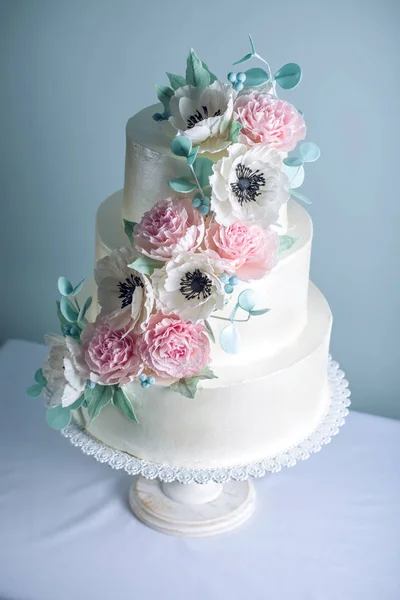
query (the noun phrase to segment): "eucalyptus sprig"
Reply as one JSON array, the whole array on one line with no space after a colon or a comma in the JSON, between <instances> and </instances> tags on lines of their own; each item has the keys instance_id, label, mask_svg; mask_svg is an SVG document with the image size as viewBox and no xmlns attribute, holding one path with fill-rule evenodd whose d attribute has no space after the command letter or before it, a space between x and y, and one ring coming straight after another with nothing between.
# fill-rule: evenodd
<instances>
[{"instance_id":1,"label":"eucalyptus sprig","mask_svg":"<svg viewBox=\"0 0 400 600\"><path fill-rule=\"evenodd\" d=\"M319 158L321 153L319 147L314 142L302 142L299 146L299 156L292 156L286 157L283 161L286 166L290 168L296 169L290 183L294 186L290 188L289 193L295 198L307 204L311 204L311 201L304 195L298 192L294 188L300 187L303 180L304 174L300 183L296 185L294 185L296 178L304 164L315 162Z\"/></svg>"},{"instance_id":2,"label":"eucalyptus sprig","mask_svg":"<svg viewBox=\"0 0 400 600\"><path fill-rule=\"evenodd\" d=\"M78 302L77 296L82 289L85 280L83 280L74 287L66 277L63 276L58 278L58 289L61 295L61 300L57 304L57 313L60 323L63 335L68 335L80 339L80 333L87 324L87 320L85 316L92 303L92 297L88 296L81 307Z\"/></svg>"}]
</instances>

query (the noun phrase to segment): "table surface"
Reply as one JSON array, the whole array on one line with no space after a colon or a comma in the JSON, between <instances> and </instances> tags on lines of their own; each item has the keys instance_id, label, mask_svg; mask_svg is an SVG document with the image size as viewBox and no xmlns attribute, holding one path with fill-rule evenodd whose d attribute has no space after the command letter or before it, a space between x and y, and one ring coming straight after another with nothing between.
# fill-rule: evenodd
<instances>
[{"instance_id":1,"label":"table surface","mask_svg":"<svg viewBox=\"0 0 400 600\"><path fill-rule=\"evenodd\" d=\"M114 470L86 456L45 423L42 399L27 398L24 393L46 353L44 346L21 341L9 341L0 350L0 370L2 415L0 429L0 600L98 600L147 599L202 600L400 600L400 422L352 412L337 437L319 452L294 467L255 481L258 506L253 517L240 529L218 537L199 540L169 537L151 530L136 520L128 507L127 496L132 477L123 472Z\"/></svg>"}]
</instances>

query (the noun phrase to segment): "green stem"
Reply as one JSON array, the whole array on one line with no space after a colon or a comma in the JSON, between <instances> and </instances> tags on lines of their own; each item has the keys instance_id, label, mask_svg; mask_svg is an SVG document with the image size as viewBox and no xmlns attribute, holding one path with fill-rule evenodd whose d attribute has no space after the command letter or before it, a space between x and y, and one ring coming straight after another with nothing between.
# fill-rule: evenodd
<instances>
[{"instance_id":1,"label":"green stem","mask_svg":"<svg viewBox=\"0 0 400 600\"><path fill-rule=\"evenodd\" d=\"M210 318L226 321L231 322L248 322L251 316L250 313L247 318L248 319L238 319L221 317L210 315Z\"/></svg>"},{"instance_id":2,"label":"green stem","mask_svg":"<svg viewBox=\"0 0 400 600\"><path fill-rule=\"evenodd\" d=\"M201 194L201 195L203 199L204 195L203 191L196 174L192 165L190 165L190 168L193 176L195 180L197 186Z\"/></svg>"}]
</instances>

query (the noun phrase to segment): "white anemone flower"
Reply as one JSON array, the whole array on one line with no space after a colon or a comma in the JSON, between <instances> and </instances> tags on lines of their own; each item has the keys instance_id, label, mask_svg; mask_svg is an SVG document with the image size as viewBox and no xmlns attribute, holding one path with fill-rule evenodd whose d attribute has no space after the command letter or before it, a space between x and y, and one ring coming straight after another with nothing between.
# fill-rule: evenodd
<instances>
[{"instance_id":1,"label":"white anemone flower","mask_svg":"<svg viewBox=\"0 0 400 600\"><path fill-rule=\"evenodd\" d=\"M230 84L226 84L216 81L205 88L196 87L189 85L178 88L170 101L170 108L171 116L168 121L180 132L191 139L193 146L200 146L200 153L215 153L225 149L230 144L229 137L229 126L233 116L233 104L237 94Z\"/></svg>"},{"instance_id":2,"label":"white anemone flower","mask_svg":"<svg viewBox=\"0 0 400 600\"><path fill-rule=\"evenodd\" d=\"M245 223L256 222L265 227L275 223L278 219L280 207L287 202L289 195L289 181L283 170L282 154L270 146L263 144L256 145L249 149L245 144L235 143L228 148L228 156L224 157L213 166L213 175L209 178L212 188L211 207L218 223L227 226L238 220Z\"/></svg>"},{"instance_id":3,"label":"white anemone flower","mask_svg":"<svg viewBox=\"0 0 400 600\"><path fill-rule=\"evenodd\" d=\"M53 408L61 404L64 408L73 404L84 392L89 372L85 372L84 364L80 357L80 346L79 342L70 337L65 337L54 334L46 334L45 341L49 347L50 351L44 362L43 369L43 375L47 379L46 394L49 408Z\"/></svg>"},{"instance_id":4,"label":"white anemone flower","mask_svg":"<svg viewBox=\"0 0 400 600\"><path fill-rule=\"evenodd\" d=\"M207 319L212 312L223 308L225 295L222 283L212 261L207 257L201 254L184 253L173 258L161 269L155 270L151 278L153 283L157 301L157 307L165 314L173 313L188 321L195 322Z\"/></svg>"},{"instance_id":5,"label":"white anemone flower","mask_svg":"<svg viewBox=\"0 0 400 600\"><path fill-rule=\"evenodd\" d=\"M97 262L95 273L95 278L98 289L98 302L101 308L100 316L104 318L111 327L117 330L127 327L127 331L135 330L140 332L144 329L152 311L154 303L154 296L149 278L128 267L139 255L132 248L120 248Z\"/></svg>"}]
</instances>

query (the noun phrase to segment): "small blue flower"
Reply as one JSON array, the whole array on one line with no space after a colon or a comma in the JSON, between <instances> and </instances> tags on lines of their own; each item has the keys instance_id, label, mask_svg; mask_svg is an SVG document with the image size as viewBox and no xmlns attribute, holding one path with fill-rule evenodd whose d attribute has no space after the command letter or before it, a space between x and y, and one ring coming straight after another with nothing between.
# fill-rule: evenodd
<instances>
[{"instance_id":1,"label":"small blue flower","mask_svg":"<svg viewBox=\"0 0 400 600\"><path fill-rule=\"evenodd\" d=\"M147 377L146 374L142 373L139 375L139 379L142 383L143 382L147 381Z\"/></svg>"},{"instance_id":2,"label":"small blue flower","mask_svg":"<svg viewBox=\"0 0 400 600\"><path fill-rule=\"evenodd\" d=\"M229 284L233 286L237 286L239 283L239 278L235 276L231 276L229 280Z\"/></svg>"},{"instance_id":3,"label":"small blue flower","mask_svg":"<svg viewBox=\"0 0 400 600\"><path fill-rule=\"evenodd\" d=\"M220 277L221 282L226 283L230 282L229 281L229 275L225 273L223 273Z\"/></svg>"},{"instance_id":4,"label":"small blue flower","mask_svg":"<svg viewBox=\"0 0 400 600\"><path fill-rule=\"evenodd\" d=\"M229 82L233 84L235 84L237 81L237 74L233 72L229 72L227 77Z\"/></svg>"},{"instance_id":5,"label":"small blue flower","mask_svg":"<svg viewBox=\"0 0 400 600\"><path fill-rule=\"evenodd\" d=\"M225 292L225 293L229 294L233 293L234 289L232 285L228 284L225 284L224 288Z\"/></svg>"},{"instance_id":6,"label":"small blue flower","mask_svg":"<svg viewBox=\"0 0 400 600\"><path fill-rule=\"evenodd\" d=\"M194 208L198 208L200 207L202 202L200 198L198 197L197 197L192 200L192 205Z\"/></svg>"},{"instance_id":7,"label":"small blue flower","mask_svg":"<svg viewBox=\"0 0 400 600\"><path fill-rule=\"evenodd\" d=\"M239 72L237 75L237 81L243 83L246 81L246 74L243 72Z\"/></svg>"}]
</instances>

